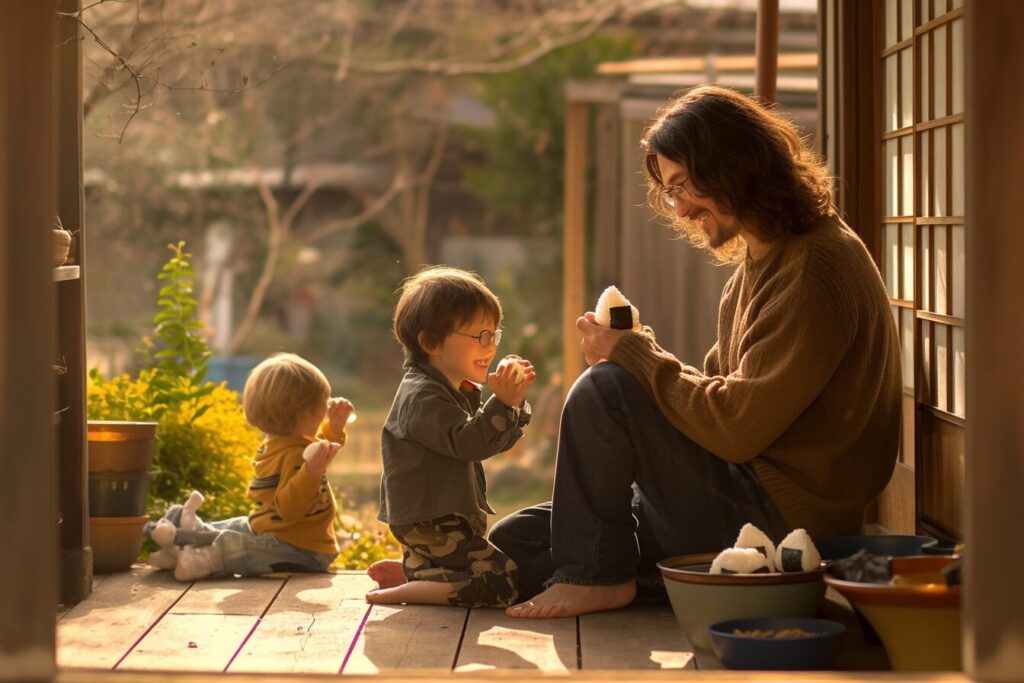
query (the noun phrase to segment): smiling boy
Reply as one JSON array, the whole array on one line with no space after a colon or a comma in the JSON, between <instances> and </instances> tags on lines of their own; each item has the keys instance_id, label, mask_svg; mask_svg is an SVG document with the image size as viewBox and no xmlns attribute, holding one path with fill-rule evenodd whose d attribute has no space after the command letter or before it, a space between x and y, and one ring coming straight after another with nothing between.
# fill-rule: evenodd
<instances>
[{"instance_id":1,"label":"smiling boy","mask_svg":"<svg viewBox=\"0 0 1024 683\"><path fill-rule=\"evenodd\" d=\"M406 280L394 315L394 332L406 355L405 372L382 432L383 471L380 492L380 520L387 523L403 550L403 561L387 560L373 564L368 573L381 587L367 594L367 600L374 603L448 604L462 607L507 606L516 600L517 565L485 538L487 514L494 514L485 497L486 485L481 461L513 447L531 416L525 393L537 377L530 362L514 357L524 371L518 382L512 366L489 373L501 336L502 309L498 299L475 274L449 267L431 267ZM482 404L480 385L487 383L494 395Z\"/></svg>"}]
</instances>

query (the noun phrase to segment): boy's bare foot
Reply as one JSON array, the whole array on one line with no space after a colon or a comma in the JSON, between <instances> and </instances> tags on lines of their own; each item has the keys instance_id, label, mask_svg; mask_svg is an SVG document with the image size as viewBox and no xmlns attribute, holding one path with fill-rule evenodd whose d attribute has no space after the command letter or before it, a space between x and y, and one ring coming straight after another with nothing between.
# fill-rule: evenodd
<instances>
[{"instance_id":1,"label":"boy's bare foot","mask_svg":"<svg viewBox=\"0 0 1024 683\"><path fill-rule=\"evenodd\" d=\"M380 589L385 589L394 587L402 584L407 581L401 561L395 560L382 560L374 563L368 568L367 573L369 577L378 583Z\"/></svg>"},{"instance_id":2,"label":"boy's bare foot","mask_svg":"<svg viewBox=\"0 0 1024 683\"><path fill-rule=\"evenodd\" d=\"M400 604L405 603L416 604L449 605L448 599L452 594L451 585L447 583L428 581L411 581L392 588L373 590L366 594L366 601L375 604Z\"/></svg>"},{"instance_id":3,"label":"boy's bare foot","mask_svg":"<svg viewBox=\"0 0 1024 683\"><path fill-rule=\"evenodd\" d=\"M506 608L506 614L512 617L529 618L567 617L619 608L630 604L636 596L637 588L635 582L630 582L609 586L584 586L562 583L554 584L531 600Z\"/></svg>"}]
</instances>

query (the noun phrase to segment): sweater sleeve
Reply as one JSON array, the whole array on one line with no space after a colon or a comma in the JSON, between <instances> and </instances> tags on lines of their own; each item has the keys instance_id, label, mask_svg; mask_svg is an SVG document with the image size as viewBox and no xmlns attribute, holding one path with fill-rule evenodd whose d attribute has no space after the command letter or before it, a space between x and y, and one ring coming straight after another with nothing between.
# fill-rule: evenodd
<instances>
[{"instance_id":1,"label":"sweater sleeve","mask_svg":"<svg viewBox=\"0 0 1024 683\"><path fill-rule=\"evenodd\" d=\"M614 347L610 360L624 367L640 381L666 418L677 428L707 450L728 461L739 463L750 461L764 451L818 398L852 341L851 317L825 280L798 278L763 306L757 318L736 341L740 354L737 370L726 376L696 372L653 344L649 338L637 333L624 336ZM706 360L706 368L713 371L718 365L717 344Z\"/></svg>"}]
</instances>

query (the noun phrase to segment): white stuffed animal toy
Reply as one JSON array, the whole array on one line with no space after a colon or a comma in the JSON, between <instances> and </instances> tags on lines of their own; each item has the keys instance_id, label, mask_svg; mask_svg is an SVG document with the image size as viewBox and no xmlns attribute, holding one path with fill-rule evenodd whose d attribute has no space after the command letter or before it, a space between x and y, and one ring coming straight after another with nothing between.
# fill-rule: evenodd
<instances>
[{"instance_id":1,"label":"white stuffed animal toy","mask_svg":"<svg viewBox=\"0 0 1024 683\"><path fill-rule=\"evenodd\" d=\"M175 542L177 536L180 531L193 532L207 531L211 528L204 524L196 513L204 500L204 496L198 491L193 491L185 503L179 506L175 505L160 519L150 531L151 537L161 548L151 554L148 561L150 565L160 569L172 569L176 567L179 549Z\"/></svg>"}]
</instances>

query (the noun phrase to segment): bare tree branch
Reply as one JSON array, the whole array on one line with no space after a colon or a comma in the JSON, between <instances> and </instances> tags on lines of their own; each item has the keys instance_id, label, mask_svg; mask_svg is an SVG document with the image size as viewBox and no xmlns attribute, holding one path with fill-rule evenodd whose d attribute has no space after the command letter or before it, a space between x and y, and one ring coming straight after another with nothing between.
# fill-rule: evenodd
<instances>
[{"instance_id":1,"label":"bare tree branch","mask_svg":"<svg viewBox=\"0 0 1024 683\"><path fill-rule=\"evenodd\" d=\"M260 197L265 207L269 230L267 249L262 269L249 301L246 312L227 345L226 352L232 354L237 352L248 336L256 321L268 288L272 281L288 229L281 221L279 204L266 183L261 181L258 188Z\"/></svg>"},{"instance_id":2,"label":"bare tree branch","mask_svg":"<svg viewBox=\"0 0 1024 683\"><path fill-rule=\"evenodd\" d=\"M383 74L403 72L417 72L451 76L478 74L503 74L518 70L542 58L553 51L583 40L592 35L605 23L622 10L622 3L617 0L597 9L591 18L578 30L557 38L539 37L537 46L516 58L502 62L464 62L424 61L420 59L407 59L377 62L353 61L349 67L352 72Z\"/></svg>"},{"instance_id":3,"label":"bare tree branch","mask_svg":"<svg viewBox=\"0 0 1024 683\"><path fill-rule=\"evenodd\" d=\"M136 91L135 105L123 127L119 136L119 143L123 141L124 134L132 121L141 109L142 92L140 77L128 62L115 51L87 24L81 18L81 11L72 13L58 12L58 16L72 19L77 22L88 32L92 35L94 40L105 50L116 59L121 66L131 75Z\"/></svg>"}]
</instances>

